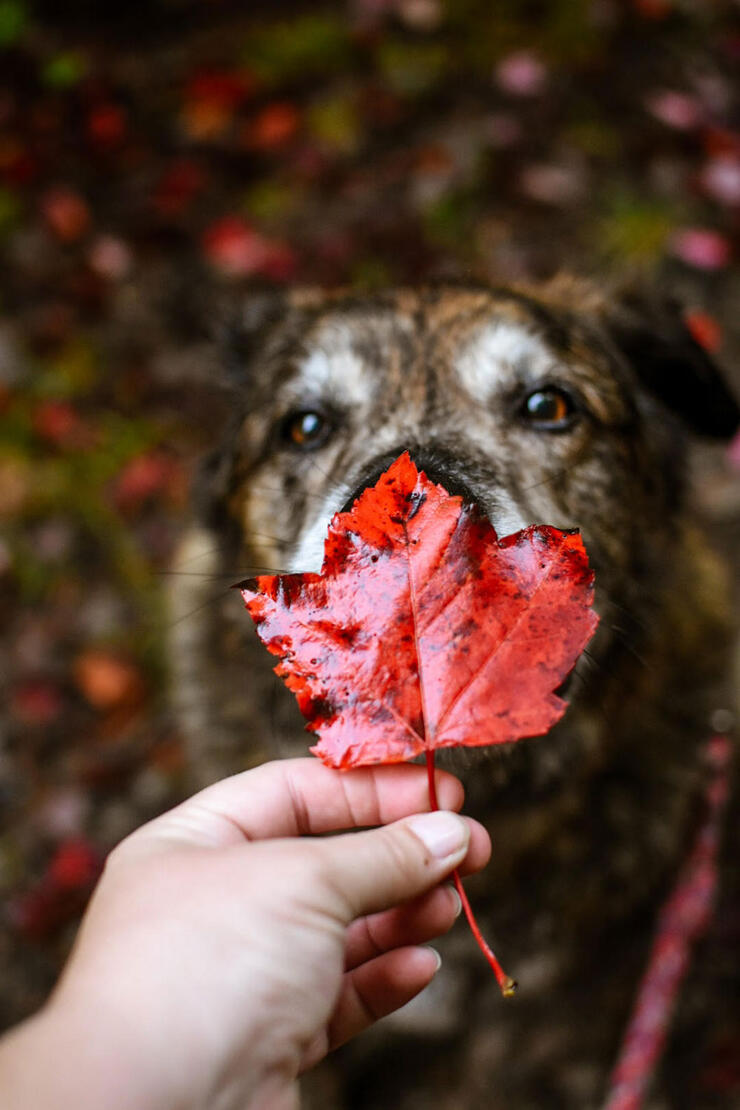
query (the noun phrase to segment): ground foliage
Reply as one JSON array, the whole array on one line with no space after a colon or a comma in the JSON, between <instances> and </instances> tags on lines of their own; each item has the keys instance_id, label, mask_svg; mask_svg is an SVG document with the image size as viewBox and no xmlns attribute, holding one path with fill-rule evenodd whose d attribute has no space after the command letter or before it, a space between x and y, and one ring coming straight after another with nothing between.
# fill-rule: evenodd
<instances>
[{"instance_id":1,"label":"ground foliage","mask_svg":"<svg viewBox=\"0 0 740 1110\"><path fill-rule=\"evenodd\" d=\"M106 850L131 827L179 797L188 783L188 762L164 701L163 582L185 509L193 459L219 418L207 403L209 321L222 294L256 282L349 282L359 288L466 274L511 279L547 276L563 265L597 274L617 267L656 275L684 295L702 341L731 355L740 348L737 252L740 241L740 128L736 72L740 58L740 21L731 0L692 4L671 0L510 0L355 0L350 4L243 3L190 0L109 3L0 0L0 584L2 723L0 737L0 1022L10 1022L36 1006L52 981ZM711 455L700 468L705 503L726 536L737 542L739 446L725 460Z\"/></svg>"}]
</instances>

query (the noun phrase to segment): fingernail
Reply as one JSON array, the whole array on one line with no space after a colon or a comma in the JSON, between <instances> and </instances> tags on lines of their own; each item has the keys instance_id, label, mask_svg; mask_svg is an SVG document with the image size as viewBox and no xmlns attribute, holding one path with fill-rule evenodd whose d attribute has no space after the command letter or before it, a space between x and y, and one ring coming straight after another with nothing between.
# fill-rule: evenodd
<instances>
[{"instance_id":1,"label":"fingernail","mask_svg":"<svg viewBox=\"0 0 740 1110\"><path fill-rule=\"evenodd\" d=\"M453 900L455 905L454 914L455 918L459 917L462 911L462 903L458 892L452 884L445 884L445 888Z\"/></svg>"},{"instance_id":2,"label":"fingernail","mask_svg":"<svg viewBox=\"0 0 740 1110\"><path fill-rule=\"evenodd\" d=\"M437 859L443 859L458 854L468 844L470 837L469 827L465 821L454 813L443 811L417 815L407 821L408 826L423 843L429 852Z\"/></svg>"},{"instance_id":3,"label":"fingernail","mask_svg":"<svg viewBox=\"0 0 740 1110\"><path fill-rule=\"evenodd\" d=\"M433 952L434 956L436 957L436 961L437 965L434 974L436 974L440 970L442 963L442 959L440 953L436 949L431 946L427 946L429 951Z\"/></svg>"}]
</instances>

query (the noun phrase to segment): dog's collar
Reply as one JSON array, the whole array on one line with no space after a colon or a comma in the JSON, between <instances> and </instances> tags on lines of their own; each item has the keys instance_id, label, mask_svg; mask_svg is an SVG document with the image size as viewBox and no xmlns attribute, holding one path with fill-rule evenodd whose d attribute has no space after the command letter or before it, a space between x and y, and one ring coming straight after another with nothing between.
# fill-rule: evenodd
<instances>
[{"instance_id":1,"label":"dog's collar","mask_svg":"<svg viewBox=\"0 0 740 1110\"><path fill-rule=\"evenodd\" d=\"M733 745L728 735L715 735L706 742L704 754L709 767L709 776L704 797L706 810L704 820L688 856L680 869L676 882L657 919L653 942L616 1063L610 1078L603 1110L640 1110L665 1046L682 983L690 966L693 946L706 931L712 918L718 885L718 859L723 815L729 793L730 765Z\"/></svg>"}]
</instances>

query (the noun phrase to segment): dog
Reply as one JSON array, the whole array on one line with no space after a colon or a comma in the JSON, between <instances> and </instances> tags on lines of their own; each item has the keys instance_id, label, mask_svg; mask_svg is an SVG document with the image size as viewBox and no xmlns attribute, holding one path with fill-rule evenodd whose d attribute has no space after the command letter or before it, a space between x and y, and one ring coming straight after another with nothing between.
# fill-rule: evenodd
<instances>
[{"instance_id":1,"label":"dog","mask_svg":"<svg viewBox=\"0 0 740 1110\"><path fill-rule=\"evenodd\" d=\"M306 289L247 298L223 333L223 362L232 397L230 425L202 467L196 493L196 521L182 542L173 592L172 676L175 701L203 781L277 755L306 753L299 713L274 676L231 583L252 573L319 570L327 525L405 449L433 480L481 507L501 537L537 522L582 531L595 576L599 629L568 680L566 716L547 736L449 757L467 787L466 811L487 823L495 848L490 866L469 885L484 927L521 986L515 1001L503 1003L468 938L456 930L444 955L448 971L390 1031L346 1050L314 1102L325 1107L481 1110L588 1109L600 1105L647 955L655 918L696 833L706 770L700 754L715 710L727 704L728 600L724 570L695 525L686 488L689 436L728 438L740 425L740 409L709 355L693 338L676 304L630 292L608 293L577 279L559 278L540 288L494 288L467 282L362 295ZM691 966L649 1105L656 1108L740 1106L740 1077L732 1102L718 1100L715 1080L725 1038L734 1035L740 1052L740 994L736 817L727 821L725 879L715 919L723 944L704 943Z\"/></svg>"}]
</instances>

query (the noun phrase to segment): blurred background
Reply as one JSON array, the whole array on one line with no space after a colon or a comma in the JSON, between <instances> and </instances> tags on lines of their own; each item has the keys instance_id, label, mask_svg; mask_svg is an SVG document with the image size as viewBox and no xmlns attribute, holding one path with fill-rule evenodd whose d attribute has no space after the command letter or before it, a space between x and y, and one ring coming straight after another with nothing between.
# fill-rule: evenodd
<instances>
[{"instance_id":1,"label":"blurred background","mask_svg":"<svg viewBox=\"0 0 740 1110\"><path fill-rule=\"evenodd\" d=\"M64 0L0 0L0 949L0 1025L11 1023L39 1004L53 981L106 850L131 828L176 800L188 787L191 761L166 704L165 594L170 559L187 512L189 482L199 451L218 433L219 407L208 391L214 306L229 293L256 283L349 283L360 289L455 274L512 281L545 278L562 268L597 276L637 274L682 297L693 333L733 371L740 345L740 101L740 8L730 0L356 0L347 3L229 0ZM730 555L740 542L740 440L728 448L704 449L695 461L699 512Z\"/></svg>"}]
</instances>

